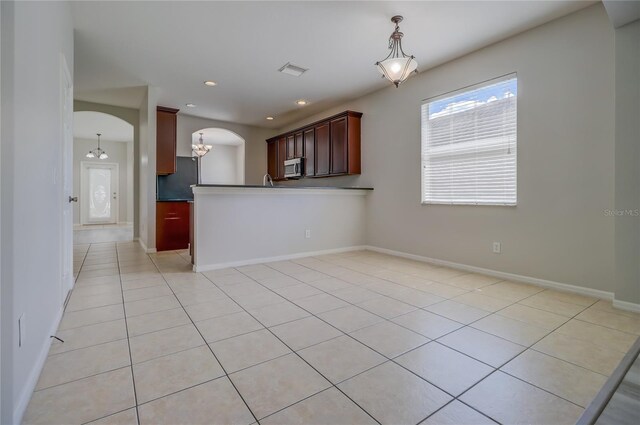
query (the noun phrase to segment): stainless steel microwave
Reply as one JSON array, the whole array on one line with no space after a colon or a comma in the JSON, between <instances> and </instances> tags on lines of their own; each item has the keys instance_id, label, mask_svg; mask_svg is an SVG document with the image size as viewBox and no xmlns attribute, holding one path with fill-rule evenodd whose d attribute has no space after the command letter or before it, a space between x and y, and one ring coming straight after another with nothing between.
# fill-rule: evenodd
<instances>
[{"instance_id":1,"label":"stainless steel microwave","mask_svg":"<svg viewBox=\"0 0 640 425\"><path fill-rule=\"evenodd\" d=\"M302 177L303 167L303 158L293 158L295 159L285 160L284 163L284 178L298 178Z\"/></svg>"}]
</instances>

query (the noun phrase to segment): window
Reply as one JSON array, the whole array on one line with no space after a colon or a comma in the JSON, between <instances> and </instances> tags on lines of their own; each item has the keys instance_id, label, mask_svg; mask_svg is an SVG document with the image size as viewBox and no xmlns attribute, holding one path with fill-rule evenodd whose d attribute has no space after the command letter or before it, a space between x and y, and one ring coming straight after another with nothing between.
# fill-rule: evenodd
<instances>
[{"instance_id":1,"label":"window","mask_svg":"<svg viewBox=\"0 0 640 425\"><path fill-rule=\"evenodd\" d=\"M422 204L509 205L516 205L517 195L517 79L515 75L504 77L428 100L422 106Z\"/></svg>"}]
</instances>

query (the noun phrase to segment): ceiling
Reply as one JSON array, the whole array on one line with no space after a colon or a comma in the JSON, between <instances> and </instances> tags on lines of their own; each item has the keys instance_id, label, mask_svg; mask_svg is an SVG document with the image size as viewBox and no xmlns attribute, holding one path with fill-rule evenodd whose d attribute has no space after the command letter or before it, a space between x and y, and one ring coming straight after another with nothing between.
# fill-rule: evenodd
<instances>
[{"instance_id":1,"label":"ceiling","mask_svg":"<svg viewBox=\"0 0 640 425\"><path fill-rule=\"evenodd\" d=\"M134 130L132 125L117 117L105 113L88 111L79 111L74 113L74 130L73 132L74 138L79 139L97 140L96 132L101 134L101 141L126 142L133 142Z\"/></svg>"},{"instance_id":2,"label":"ceiling","mask_svg":"<svg viewBox=\"0 0 640 425\"><path fill-rule=\"evenodd\" d=\"M214 119L273 128L278 128L348 100L388 86L374 67L374 63L387 55L387 40L393 29L390 17L399 13L406 18L401 24L405 51L416 56L420 72L518 33L590 5L593 1L379 1L375 2L353 1L334 2L310 1L276 2L192 2L188 1L138 2L81 1L72 3L75 32L75 91L77 99L138 108L144 95L139 86L158 86L160 105L182 109L184 113ZM276 70L288 62L310 69L300 77L283 74ZM294 103L299 98L311 102L302 108ZM215 80L218 86L204 87L204 80ZM195 108L184 107L187 102L197 104ZM266 116L275 116L274 121L265 121Z\"/></svg>"},{"instance_id":3,"label":"ceiling","mask_svg":"<svg viewBox=\"0 0 640 425\"><path fill-rule=\"evenodd\" d=\"M244 144L244 139L237 135L237 134L225 129L219 128L207 128L196 131L192 135L192 143L194 144L199 143L200 133L203 133L202 136L204 144L221 145L229 145L238 146Z\"/></svg>"}]
</instances>

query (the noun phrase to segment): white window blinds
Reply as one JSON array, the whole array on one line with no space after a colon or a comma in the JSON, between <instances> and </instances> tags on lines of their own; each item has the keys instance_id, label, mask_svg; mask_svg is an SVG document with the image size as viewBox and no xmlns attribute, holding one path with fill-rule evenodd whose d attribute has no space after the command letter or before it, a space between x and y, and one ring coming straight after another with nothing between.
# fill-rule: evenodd
<instances>
[{"instance_id":1,"label":"white window blinds","mask_svg":"<svg viewBox=\"0 0 640 425\"><path fill-rule=\"evenodd\" d=\"M429 204L512 205L517 205L517 79L514 74L426 101L422 106L422 203Z\"/></svg>"}]
</instances>

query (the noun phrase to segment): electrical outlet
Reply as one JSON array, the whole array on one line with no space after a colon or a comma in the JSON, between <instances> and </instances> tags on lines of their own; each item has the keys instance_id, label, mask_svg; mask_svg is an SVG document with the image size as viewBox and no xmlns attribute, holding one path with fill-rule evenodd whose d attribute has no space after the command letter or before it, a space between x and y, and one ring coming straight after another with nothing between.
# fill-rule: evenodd
<instances>
[{"instance_id":1,"label":"electrical outlet","mask_svg":"<svg viewBox=\"0 0 640 425\"><path fill-rule=\"evenodd\" d=\"M23 313L19 316L18 321L18 347L20 347L24 344L25 340L25 313Z\"/></svg>"},{"instance_id":2,"label":"electrical outlet","mask_svg":"<svg viewBox=\"0 0 640 425\"><path fill-rule=\"evenodd\" d=\"M501 243L499 242L493 242L493 253L498 254L502 253L501 252Z\"/></svg>"},{"instance_id":3,"label":"electrical outlet","mask_svg":"<svg viewBox=\"0 0 640 425\"><path fill-rule=\"evenodd\" d=\"M305 232L305 238L307 238L307 239L311 238L311 229L306 229Z\"/></svg>"}]
</instances>

